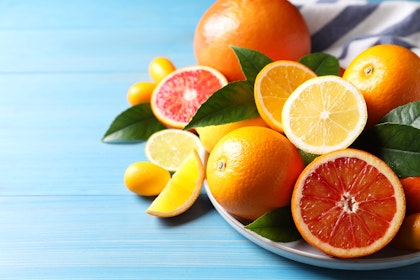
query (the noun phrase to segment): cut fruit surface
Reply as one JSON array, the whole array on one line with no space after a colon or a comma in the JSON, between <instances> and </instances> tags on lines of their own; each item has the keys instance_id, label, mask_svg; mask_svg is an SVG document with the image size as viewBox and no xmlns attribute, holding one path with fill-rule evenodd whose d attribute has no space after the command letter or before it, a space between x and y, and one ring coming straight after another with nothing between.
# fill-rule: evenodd
<instances>
[{"instance_id":1,"label":"cut fruit surface","mask_svg":"<svg viewBox=\"0 0 420 280\"><path fill-rule=\"evenodd\" d=\"M333 151L349 147L364 129L367 119L367 108L363 95L349 82L337 76L323 76L311 79L305 82L296 89L285 102L282 114L282 124L286 135L295 146L308 153L317 154L324 154Z\"/></svg>"},{"instance_id":2,"label":"cut fruit surface","mask_svg":"<svg viewBox=\"0 0 420 280\"><path fill-rule=\"evenodd\" d=\"M289 96L299 85L308 80L317 76L311 69L300 63L294 61L280 60L271 63L265 66L256 77L254 88L254 96L257 108L260 115L269 126L274 129L281 132L283 131L282 123L282 112L283 106Z\"/></svg>"},{"instance_id":3,"label":"cut fruit surface","mask_svg":"<svg viewBox=\"0 0 420 280\"><path fill-rule=\"evenodd\" d=\"M196 149L202 159L204 160L206 152L199 139L198 136L188 131L177 129L166 129L153 133L147 141L145 147L145 154L147 159L151 162L162 167L167 170L172 172L176 171L191 152L192 150Z\"/></svg>"},{"instance_id":4,"label":"cut fruit surface","mask_svg":"<svg viewBox=\"0 0 420 280\"><path fill-rule=\"evenodd\" d=\"M292 213L296 226L304 239L313 246L330 255L342 258L352 258L365 256L377 252L388 244L399 230L405 215L405 201L404 192L399 179L386 163L374 156L364 151L352 149L345 149L320 156L307 166L297 180L291 200Z\"/></svg>"},{"instance_id":5,"label":"cut fruit surface","mask_svg":"<svg viewBox=\"0 0 420 280\"><path fill-rule=\"evenodd\" d=\"M188 123L199 107L203 103L215 92L227 84L226 78L219 72L212 68L204 66L190 66L188 67L180 68L171 73L160 82L153 92L151 99L151 107L154 114L158 120L168 127L177 128L182 128Z\"/></svg>"},{"instance_id":6,"label":"cut fruit surface","mask_svg":"<svg viewBox=\"0 0 420 280\"><path fill-rule=\"evenodd\" d=\"M191 207L198 198L201 191L205 175L204 167L200 158L196 150L193 150L172 177L161 193L157 196L150 206L146 211L148 214L164 218L169 217L173 217L183 213Z\"/></svg>"}]
</instances>

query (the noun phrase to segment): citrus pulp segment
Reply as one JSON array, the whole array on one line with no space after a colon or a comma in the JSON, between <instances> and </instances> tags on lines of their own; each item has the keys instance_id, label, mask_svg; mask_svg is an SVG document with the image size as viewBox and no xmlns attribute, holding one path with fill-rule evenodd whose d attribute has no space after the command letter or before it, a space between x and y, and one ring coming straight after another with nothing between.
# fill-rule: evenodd
<instances>
[{"instance_id":1,"label":"citrus pulp segment","mask_svg":"<svg viewBox=\"0 0 420 280\"><path fill-rule=\"evenodd\" d=\"M255 101L259 114L270 127L278 131L282 132L283 130L281 121L283 105L292 92L301 84L306 81L317 76L311 69L300 63L292 61L280 60L271 63L265 66L259 73L256 78L254 86L254 95Z\"/></svg>"},{"instance_id":2,"label":"citrus pulp segment","mask_svg":"<svg viewBox=\"0 0 420 280\"><path fill-rule=\"evenodd\" d=\"M298 148L308 153L317 154L324 154L333 151L346 148L351 145L364 129L367 119L367 110L366 103L362 94L349 82L337 76L323 76L311 79L305 82L296 89L285 102L282 114L282 123L285 134Z\"/></svg>"},{"instance_id":3,"label":"citrus pulp segment","mask_svg":"<svg viewBox=\"0 0 420 280\"><path fill-rule=\"evenodd\" d=\"M147 141L145 147L145 154L147 159L151 162L162 167L167 170L172 172L176 171L193 149L196 149L202 159L204 159L206 152L197 135L193 134L192 132L176 129L164 129L151 135Z\"/></svg>"},{"instance_id":4,"label":"citrus pulp segment","mask_svg":"<svg viewBox=\"0 0 420 280\"><path fill-rule=\"evenodd\" d=\"M159 83L153 92L151 99L151 107L154 114L158 120L168 127L177 128L182 128L188 123L199 107L203 103L215 92L227 84L226 78L219 72L212 68L204 66L190 66L188 67L180 68L172 72Z\"/></svg>"},{"instance_id":5,"label":"citrus pulp segment","mask_svg":"<svg viewBox=\"0 0 420 280\"><path fill-rule=\"evenodd\" d=\"M160 194L155 199L146 211L148 214L164 218L176 216L183 213L191 207L197 199L201 191L205 175L204 167L202 163L201 159L196 150L193 150L179 168L174 174Z\"/></svg>"},{"instance_id":6,"label":"citrus pulp segment","mask_svg":"<svg viewBox=\"0 0 420 280\"><path fill-rule=\"evenodd\" d=\"M295 224L304 239L310 244L327 254L342 258L352 258L365 256L377 252L388 244L399 230L405 215L405 200L403 188L397 176L386 163L374 156L364 151L352 149L344 149L323 155L317 158L304 169L296 182L291 201L292 213Z\"/></svg>"}]
</instances>

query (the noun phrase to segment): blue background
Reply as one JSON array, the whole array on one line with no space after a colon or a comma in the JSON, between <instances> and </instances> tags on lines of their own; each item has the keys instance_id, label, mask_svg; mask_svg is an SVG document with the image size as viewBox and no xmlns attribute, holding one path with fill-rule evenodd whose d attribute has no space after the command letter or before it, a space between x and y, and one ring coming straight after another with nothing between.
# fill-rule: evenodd
<instances>
[{"instance_id":1,"label":"blue background","mask_svg":"<svg viewBox=\"0 0 420 280\"><path fill-rule=\"evenodd\" d=\"M133 82L148 80L147 65L154 56L166 56L173 60L177 67L195 64L192 43L195 26L203 12L212 4L211 0L189 1L158 0L154 1L92 1L0 1L0 279L337 279L420 279L420 264L397 269L378 271L347 271L319 268L294 262L271 253L246 240L229 226L214 209L204 193L190 211L176 218L160 219L144 214L152 199L135 196L124 187L122 176L127 166L133 162L145 160L144 144L126 145L111 145L102 143L101 138L115 116L127 108L126 91Z\"/></svg>"}]
</instances>

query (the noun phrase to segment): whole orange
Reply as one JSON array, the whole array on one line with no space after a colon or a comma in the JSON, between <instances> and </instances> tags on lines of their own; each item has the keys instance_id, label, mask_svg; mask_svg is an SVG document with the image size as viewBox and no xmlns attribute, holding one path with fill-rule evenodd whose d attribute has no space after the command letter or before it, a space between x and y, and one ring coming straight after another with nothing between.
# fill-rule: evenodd
<instances>
[{"instance_id":1,"label":"whole orange","mask_svg":"<svg viewBox=\"0 0 420 280\"><path fill-rule=\"evenodd\" d=\"M225 210L234 215L249 220L253 220L274 209L289 205L295 181L304 167L303 160L294 145L283 135L269 128L254 126L249 126L236 129L225 135L214 147L208 158L206 173L209 189L216 200Z\"/></svg>"},{"instance_id":2,"label":"whole orange","mask_svg":"<svg viewBox=\"0 0 420 280\"><path fill-rule=\"evenodd\" d=\"M416 176L418 177L408 177L400 179L401 182L404 189L406 200L407 214L416 213L420 213L420 176Z\"/></svg>"},{"instance_id":3,"label":"whole orange","mask_svg":"<svg viewBox=\"0 0 420 280\"><path fill-rule=\"evenodd\" d=\"M297 60L310 52L311 42L309 30L304 19L298 9L288 1L282 0L218 0L203 14L196 28L194 38L194 52L198 64L210 66L217 69L225 75L229 81L245 79L238 61L230 46L238 46L259 51L274 60L286 59L291 60Z\"/></svg>"},{"instance_id":4,"label":"whole orange","mask_svg":"<svg viewBox=\"0 0 420 280\"><path fill-rule=\"evenodd\" d=\"M343 74L343 78L348 80L354 84L363 94L368 108L368 120L367 127L371 127L380 121L388 112L397 107L413 101L420 100L420 59L415 53L408 49L400 46L389 44L384 44L371 47L361 53L352 61Z\"/></svg>"},{"instance_id":5,"label":"whole orange","mask_svg":"<svg viewBox=\"0 0 420 280\"><path fill-rule=\"evenodd\" d=\"M400 249L420 251L420 213L412 213L414 214L407 215L404 220L397 234L391 243L393 246Z\"/></svg>"},{"instance_id":6,"label":"whole orange","mask_svg":"<svg viewBox=\"0 0 420 280\"><path fill-rule=\"evenodd\" d=\"M248 119L234 122L220 125L216 125L201 127L197 127L196 130L200 138L200 140L205 149L210 153L213 148L216 144L223 136L232 131L238 128L246 126L258 126L269 127L261 117L256 118Z\"/></svg>"}]
</instances>

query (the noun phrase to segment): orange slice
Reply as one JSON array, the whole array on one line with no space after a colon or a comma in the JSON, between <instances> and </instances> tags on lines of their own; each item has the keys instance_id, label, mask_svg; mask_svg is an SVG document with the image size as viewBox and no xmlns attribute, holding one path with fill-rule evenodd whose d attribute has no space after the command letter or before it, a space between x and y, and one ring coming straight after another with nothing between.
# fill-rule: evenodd
<instances>
[{"instance_id":1,"label":"orange slice","mask_svg":"<svg viewBox=\"0 0 420 280\"><path fill-rule=\"evenodd\" d=\"M297 147L305 152L313 154L324 154L333 151L349 147L360 134L363 130L367 121L367 110L366 103L363 96L356 87L349 82L337 76L324 76L311 79L305 82L294 91L287 100L284 105L282 115L282 121L284 132L291 142Z\"/></svg>"},{"instance_id":2,"label":"orange slice","mask_svg":"<svg viewBox=\"0 0 420 280\"><path fill-rule=\"evenodd\" d=\"M201 159L196 150L193 150L177 171L173 175L163 190L155 199L146 211L148 214L163 218L176 216L182 214L190 208L198 198L201 191L205 175L204 167L202 163Z\"/></svg>"},{"instance_id":3,"label":"orange slice","mask_svg":"<svg viewBox=\"0 0 420 280\"><path fill-rule=\"evenodd\" d=\"M403 221L405 214L405 200L403 188L398 177L384 161L364 151L352 149L345 149L320 156L307 166L301 174L296 182L291 201L292 215L297 228L305 240L310 244L329 255L342 258L353 258L365 256L376 252L383 248L391 241L398 231Z\"/></svg>"},{"instance_id":4,"label":"orange slice","mask_svg":"<svg viewBox=\"0 0 420 280\"><path fill-rule=\"evenodd\" d=\"M203 103L215 92L227 84L226 78L219 72L212 68L204 66L191 66L180 68L172 72L161 81L154 90L150 101L152 110L157 119L168 127L177 128L182 128L188 123L199 107Z\"/></svg>"},{"instance_id":5,"label":"orange slice","mask_svg":"<svg viewBox=\"0 0 420 280\"><path fill-rule=\"evenodd\" d=\"M256 77L254 88L254 96L258 112L265 122L272 128L280 132L283 132L281 116L282 118L282 109L286 100L295 89L306 80L316 77L315 73L303 64L294 61L280 60L271 63L265 66Z\"/></svg>"}]
</instances>

